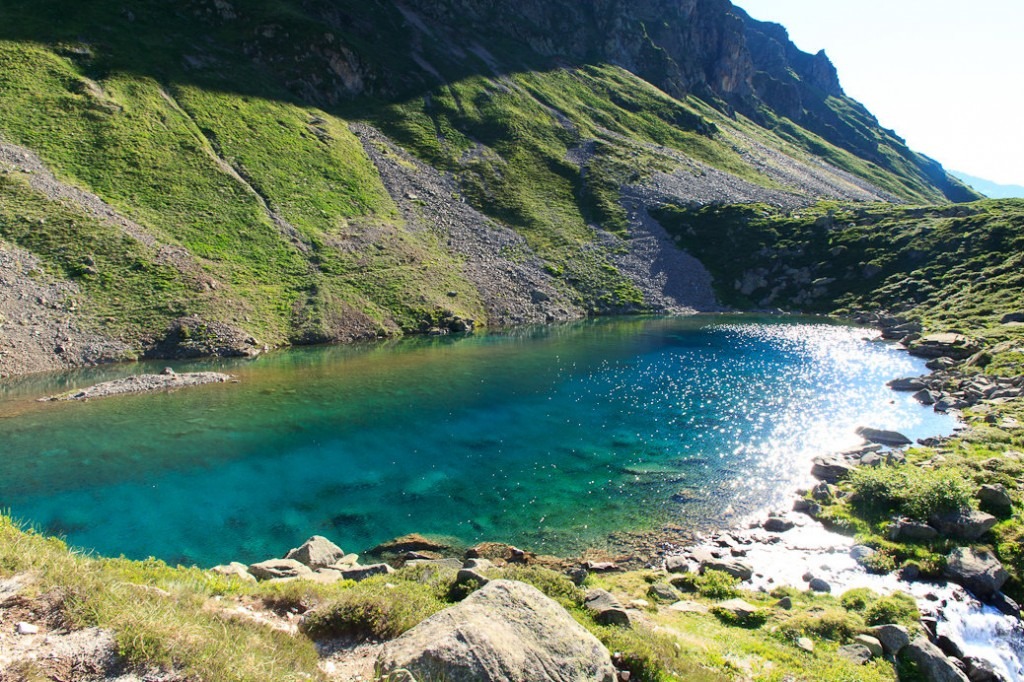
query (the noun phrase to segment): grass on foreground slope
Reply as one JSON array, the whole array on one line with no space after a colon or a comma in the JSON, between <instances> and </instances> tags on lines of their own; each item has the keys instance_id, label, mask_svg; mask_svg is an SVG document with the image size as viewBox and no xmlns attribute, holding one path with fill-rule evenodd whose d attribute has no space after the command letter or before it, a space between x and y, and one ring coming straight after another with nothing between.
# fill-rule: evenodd
<instances>
[{"instance_id":1,"label":"grass on foreground slope","mask_svg":"<svg viewBox=\"0 0 1024 682\"><path fill-rule=\"evenodd\" d=\"M345 122L315 108L187 86L166 86L150 78L120 71L90 78L95 66L89 52L60 54L45 46L0 40L0 137L35 150L61 179L89 189L149 230L162 243L184 246L218 285L218 295L208 296L186 289L178 292L174 313L202 315L249 329L263 341L328 340L339 334L337 317L356 316L360 334L411 328L440 308L485 321L478 294L461 278L461 269L432 236L407 232L369 159ZM159 299L145 311L125 310L115 316L120 326L160 333ZM74 230L64 234L66 252L88 253L90 245ZM144 289L161 289L157 276L144 268L137 273ZM75 209L42 203L36 213L68 214ZM11 196L7 202L17 219L20 199ZM116 279L121 275L96 268L105 277ZM446 295L450 290L460 293L457 301ZM61 273L80 280L73 271Z\"/></svg>"},{"instance_id":2,"label":"grass on foreground slope","mask_svg":"<svg viewBox=\"0 0 1024 682\"><path fill-rule=\"evenodd\" d=\"M188 678L224 681L322 679L312 638L343 636L393 638L469 593L454 587L455 571L425 567L409 568L360 582L251 584L192 568L170 567L161 562L91 557L70 551L61 541L24 530L7 517L0 517L0 578L26 574L31 580L19 598L46 619L48 627L74 629L96 626L113 630L121 656L133 667L170 669ZM674 581L686 598L710 609L711 613L678 613L658 604L647 592L651 584L667 577L650 571L591 577L589 585L609 589L624 601L643 598L652 603L643 610L643 622L632 629L598 626L583 609L583 592L564 576L544 568L509 566L488 575L531 583L559 603L619 656L620 663L640 681L759 679L879 681L896 679L891 665L880 660L860 667L837 655L837 649L871 624L898 621L913 626L917 616L913 604L857 589L840 598L785 589L769 595L738 592L735 580L724 574L678 576ZM238 614L241 603L266 612L271 620L287 612L307 614L294 635ZM715 613L715 603L739 595L760 608L758 618L744 624ZM812 654L797 648L796 639L807 636L817 644ZM795 603L790 611L773 606L784 595Z\"/></svg>"}]
</instances>

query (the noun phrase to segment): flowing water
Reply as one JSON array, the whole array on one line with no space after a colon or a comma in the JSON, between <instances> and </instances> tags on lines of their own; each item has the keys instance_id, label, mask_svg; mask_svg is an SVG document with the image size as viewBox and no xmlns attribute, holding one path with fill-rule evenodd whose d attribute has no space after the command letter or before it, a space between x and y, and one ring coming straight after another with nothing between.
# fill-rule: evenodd
<instances>
[{"instance_id":1,"label":"flowing water","mask_svg":"<svg viewBox=\"0 0 1024 682\"><path fill-rule=\"evenodd\" d=\"M487 540L513 542L538 552L564 554L602 543L612 531L653 529L668 523L691 527L726 524L730 518L776 504L805 479L814 454L859 444L853 429L861 425L900 430L914 437L951 432L955 422L885 388L887 379L924 373L923 364L887 344L866 340L871 331L819 322L731 316L618 319L459 337L419 338L375 345L297 349L250 360L171 363L177 371L216 369L237 375L238 383L77 403L36 403L37 397L133 373L158 371L165 364L121 366L28 378L0 385L0 507L46 532L65 535L71 543L107 554L203 565L277 557L312 534L324 534L353 552L404 533L417 532L452 537L463 543Z\"/></svg>"}]
</instances>

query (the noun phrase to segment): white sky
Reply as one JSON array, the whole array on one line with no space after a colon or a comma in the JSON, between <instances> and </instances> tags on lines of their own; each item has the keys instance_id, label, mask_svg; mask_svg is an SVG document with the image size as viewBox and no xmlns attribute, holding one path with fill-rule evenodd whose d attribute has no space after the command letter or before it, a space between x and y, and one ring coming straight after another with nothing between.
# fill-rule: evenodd
<instances>
[{"instance_id":1,"label":"white sky","mask_svg":"<svg viewBox=\"0 0 1024 682\"><path fill-rule=\"evenodd\" d=\"M939 160L945 167L1004 184L1024 185L1024 0L732 0L754 18L783 24L798 47L812 53L824 48L838 70L841 83L846 93L864 104L888 128L894 129L913 149Z\"/></svg>"}]
</instances>

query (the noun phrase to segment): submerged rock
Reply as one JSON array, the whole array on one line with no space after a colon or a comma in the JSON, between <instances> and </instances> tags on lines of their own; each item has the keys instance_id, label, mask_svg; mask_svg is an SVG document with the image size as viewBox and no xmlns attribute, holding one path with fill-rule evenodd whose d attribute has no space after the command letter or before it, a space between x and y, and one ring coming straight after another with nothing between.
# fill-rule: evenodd
<instances>
[{"instance_id":1,"label":"submerged rock","mask_svg":"<svg viewBox=\"0 0 1024 682\"><path fill-rule=\"evenodd\" d=\"M561 607L532 586L505 580L496 580L471 595L459 604L434 615L386 646L379 660L380 671L386 675L398 670L407 670L416 679L442 679L448 682L478 682L508 680L529 680L539 682L615 682L616 673L608 651Z\"/></svg>"}]
</instances>

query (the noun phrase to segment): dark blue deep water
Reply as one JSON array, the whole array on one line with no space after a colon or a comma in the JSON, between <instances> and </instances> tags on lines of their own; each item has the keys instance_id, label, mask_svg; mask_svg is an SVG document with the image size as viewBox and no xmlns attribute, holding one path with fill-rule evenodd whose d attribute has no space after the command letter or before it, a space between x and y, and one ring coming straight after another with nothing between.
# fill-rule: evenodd
<instances>
[{"instance_id":1,"label":"dark blue deep water","mask_svg":"<svg viewBox=\"0 0 1024 682\"><path fill-rule=\"evenodd\" d=\"M102 554L210 565L231 560L252 561L280 555L312 534L323 534L356 553L408 531L448 536L467 544L481 540L507 541L543 553L568 553L601 543L612 531L720 524L780 501L785 493L804 482L814 454L859 443L852 431L859 425L899 429L915 437L950 432L954 423L885 388L887 379L924 372L920 362L885 344L865 340L866 330L834 325L742 316L610 320L463 337L412 339L380 345L299 349L250 360L174 364L178 371L216 368L234 374L240 383L76 403L35 403L36 397L128 374L157 371L161 366L133 365L24 379L0 385L0 506L15 517Z\"/></svg>"}]
</instances>

